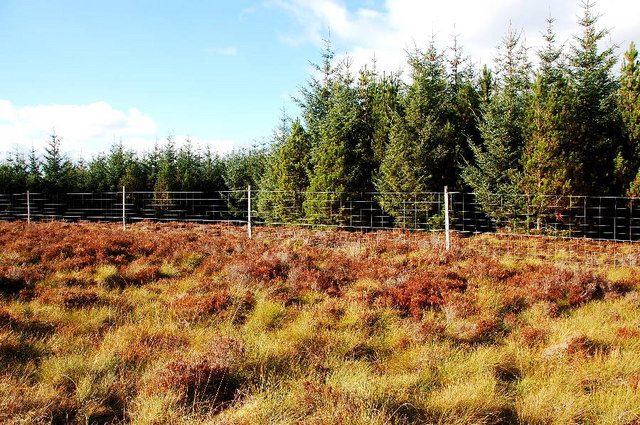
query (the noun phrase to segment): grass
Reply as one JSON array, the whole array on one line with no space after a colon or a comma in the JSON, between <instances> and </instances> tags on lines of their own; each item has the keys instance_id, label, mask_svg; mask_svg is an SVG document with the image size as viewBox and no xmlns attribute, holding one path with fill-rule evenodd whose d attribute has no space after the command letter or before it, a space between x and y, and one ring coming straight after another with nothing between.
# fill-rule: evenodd
<instances>
[{"instance_id":1,"label":"grass","mask_svg":"<svg viewBox=\"0 0 640 425\"><path fill-rule=\"evenodd\" d=\"M490 258L477 253L474 240L457 240L449 253L434 236L407 239L363 238L362 242L343 232L299 232L295 239L279 239L262 230L255 239L218 226L137 224L124 231L110 224L0 223L0 423L7 424L405 424L640 424L640 270L632 266L572 266L538 258L518 258L510 251ZM501 247L507 242L481 236L483 245Z\"/></svg>"}]
</instances>

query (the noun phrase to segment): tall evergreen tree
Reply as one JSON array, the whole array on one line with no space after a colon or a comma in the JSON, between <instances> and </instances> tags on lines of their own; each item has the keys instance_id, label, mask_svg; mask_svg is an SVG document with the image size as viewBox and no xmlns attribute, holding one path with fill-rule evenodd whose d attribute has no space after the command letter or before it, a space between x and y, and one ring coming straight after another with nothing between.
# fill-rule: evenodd
<instances>
[{"instance_id":1,"label":"tall evergreen tree","mask_svg":"<svg viewBox=\"0 0 640 425\"><path fill-rule=\"evenodd\" d=\"M27 190L28 166L27 162L23 154L18 151L16 151L8 157L6 161L0 164L0 193L19 193Z\"/></svg>"},{"instance_id":2,"label":"tall evergreen tree","mask_svg":"<svg viewBox=\"0 0 640 425\"><path fill-rule=\"evenodd\" d=\"M398 224L405 226L422 219L415 216L413 207L408 214L406 205L415 198L415 193L421 193L440 189L443 185L455 182L457 176L455 163L462 150L454 134L452 92L449 88L448 78L444 56L437 49L433 40L426 51L416 50L409 55L412 81L403 100L403 113L394 115L394 122L376 183L376 189L382 193L380 200L382 207L393 216Z\"/></svg>"},{"instance_id":3,"label":"tall evergreen tree","mask_svg":"<svg viewBox=\"0 0 640 425\"><path fill-rule=\"evenodd\" d=\"M55 193L63 192L69 190L70 182L70 177L73 165L69 158L61 152L61 139L54 131L50 137L49 145L45 148L44 161L42 166L43 176L43 182L44 190Z\"/></svg>"},{"instance_id":4,"label":"tall evergreen tree","mask_svg":"<svg viewBox=\"0 0 640 425\"><path fill-rule=\"evenodd\" d=\"M225 170L224 163L220 156L213 152L208 146L203 155L200 167L200 175L201 177L199 189L208 193L212 193L216 191L222 191L228 189L224 181L224 174Z\"/></svg>"},{"instance_id":5,"label":"tall evergreen tree","mask_svg":"<svg viewBox=\"0 0 640 425\"><path fill-rule=\"evenodd\" d=\"M201 178L200 174L201 168L200 164L202 160L200 153L194 149L191 142L188 138L183 146L181 146L177 153L175 166L176 170L176 184L180 191L190 191L197 190L199 182Z\"/></svg>"},{"instance_id":6,"label":"tall evergreen tree","mask_svg":"<svg viewBox=\"0 0 640 425\"><path fill-rule=\"evenodd\" d=\"M34 147L32 146L27 159L28 164L27 165L27 189L31 191L37 191L42 190L42 165L40 159L39 159Z\"/></svg>"},{"instance_id":7,"label":"tall evergreen tree","mask_svg":"<svg viewBox=\"0 0 640 425\"><path fill-rule=\"evenodd\" d=\"M470 144L475 161L466 165L463 171L463 179L477 194L478 200L488 214L494 218L501 220L514 214L519 207L516 197L512 196L518 192L522 172L520 160L524 143L524 127L525 105L530 94L530 78L531 66L528 60L526 47L521 42L520 35L510 27L502 43L497 61L497 78L495 92L482 109L482 120L479 126L482 137L482 144ZM496 205L495 197L491 194L506 194L507 197Z\"/></svg>"},{"instance_id":8,"label":"tall evergreen tree","mask_svg":"<svg viewBox=\"0 0 640 425\"><path fill-rule=\"evenodd\" d=\"M172 205L171 196L168 192L176 190L176 156L175 143L172 136L168 136L157 166L157 177L154 186L154 202L156 206L157 213L163 213L166 209Z\"/></svg>"},{"instance_id":9,"label":"tall evergreen tree","mask_svg":"<svg viewBox=\"0 0 640 425\"><path fill-rule=\"evenodd\" d=\"M628 193L632 196L636 197L640 196L640 60L634 43L632 41L625 55L620 78L619 107L623 125L624 139L625 164L624 168L629 171L625 174L628 176L630 172L635 174L634 178L628 188Z\"/></svg>"},{"instance_id":10,"label":"tall evergreen tree","mask_svg":"<svg viewBox=\"0 0 640 425\"><path fill-rule=\"evenodd\" d=\"M304 217L303 204L309 181L310 152L311 146L310 139L299 120L294 120L290 130L284 121L278 131L278 139L272 147L271 153L266 162L265 174L260 186L267 191L262 194L258 202L259 211L266 220L272 222L296 222Z\"/></svg>"},{"instance_id":11,"label":"tall evergreen tree","mask_svg":"<svg viewBox=\"0 0 640 425\"><path fill-rule=\"evenodd\" d=\"M541 62L533 87L533 92L527 104L526 126L526 141L523 154L523 178L521 186L523 193L537 195L569 195L572 187L568 168L572 135L571 126L567 119L570 115L572 93L569 91L567 69L561 50L556 44L552 18L549 17L547 30L544 34L546 46L537 52ZM536 203L544 203L542 197Z\"/></svg>"},{"instance_id":12,"label":"tall evergreen tree","mask_svg":"<svg viewBox=\"0 0 640 425\"><path fill-rule=\"evenodd\" d=\"M583 14L578 23L582 28L582 34L574 37L575 43L572 47L569 57L570 82L573 93L573 105L571 119L574 123L572 153L568 163L572 166L570 177L572 184L572 193L585 195L610 193L614 183L614 164L621 138L619 118L616 99L618 84L611 71L616 61L613 46L600 51L599 44L609 31L597 28L598 17L593 12L593 2L587 0L582 4Z\"/></svg>"}]
</instances>

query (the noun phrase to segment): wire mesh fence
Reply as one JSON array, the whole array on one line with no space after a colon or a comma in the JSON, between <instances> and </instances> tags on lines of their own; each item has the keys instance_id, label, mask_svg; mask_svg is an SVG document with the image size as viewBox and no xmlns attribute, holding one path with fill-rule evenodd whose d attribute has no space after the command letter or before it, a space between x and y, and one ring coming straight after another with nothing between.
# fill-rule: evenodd
<instances>
[{"instance_id":1,"label":"wire mesh fence","mask_svg":"<svg viewBox=\"0 0 640 425\"><path fill-rule=\"evenodd\" d=\"M284 234L296 228L334 229L345 230L360 238L373 232L391 238L419 238L421 234L447 234L445 222L449 219L451 231L460 236L457 241L489 255L503 253L523 257L543 257L562 261L637 264L640 235L640 199L623 197L551 196L508 194L481 194L454 192L396 193L362 192L358 193L246 191L246 190L206 192L140 192L0 194L0 220L47 220L121 222L133 223L145 220L208 223L225 223L238 226L249 224L274 227ZM463 238L470 235L489 235L493 238ZM609 241L617 244L593 244L592 241Z\"/></svg>"}]
</instances>

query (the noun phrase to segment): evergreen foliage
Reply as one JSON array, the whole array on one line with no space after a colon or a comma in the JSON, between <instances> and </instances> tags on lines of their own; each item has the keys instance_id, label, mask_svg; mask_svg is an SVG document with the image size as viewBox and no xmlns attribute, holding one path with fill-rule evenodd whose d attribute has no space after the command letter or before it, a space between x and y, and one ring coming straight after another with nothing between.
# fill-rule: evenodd
<instances>
[{"instance_id":1,"label":"evergreen foliage","mask_svg":"<svg viewBox=\"0 0 640 425\"><path fill-rule=\"evenodd\" d=\"M570 85L572 90L571 97L573 104L570 120L574 123L571 155L568 161L572 183L571 191L575 194L588 195L611 193L614 187L614 167L616 156L620 152L621 128L617 106L616 97L618 90L618 82L611 73L616 60L613 46L600 51L599 44L609 32L597 27L598 16L593 13L593 2L586 0L583 4L583 15L578 22L582 29L582 34L574 37L575 43L571 48L569 56Z\"/></svg>"},{"instance_id":2,"label":"evergreen foliage","mask_svg":"<svg viewBox=\"0 0 640 425\"><path fill-rule=\"evenodd\" d=\"M571 193L571 178L568 166L572 142L571 125L568 121L571 105L571 93L569 89L568 71L561 50L556 44L556 37L553 28L553 19L549 17L547 31L543 34L547 45L538 52L540 66L536 74L531 97L528 99L526 111L526 137L523 154L523 178L520 185L523 193L537 195L566 195Z\"/></svg>"},{"instance_id":3,"label":"evergreen foliage","mask_svg":"<svg viewBox=\"0 0 640 425\"><path fill-rule=\"evenodd\" d=\"M512 215L518 211L519 207L516 197L512 196L518 193L522 177L522 169L520 161L525 140L525 109L530 93L530 76L531 66L528 60L526 47L521 42L521 36L510 26L501 46L500 55L497 60L497 79L494 93L482 106L482 119L478 126L483 140L481 144L470 143L474 159L464 167L462 175L465 181L475 192L485 211L495 218L501 218ZM505 194L505 197L496 202L495 194Z\"/></svg>"},{"instance_id":4,"label":"evergreen foliage","mask_svg":"<svg viewBox=\"0 0 640 425\"><path fill-rule=\"evenodd\" d=\"M44 190L54 193L60 193L69 190L71 187L70 177L73 169L73 165L71 161L61 150L61 139L55 132L51 134L49 144L45 149L44 160L42 165L43 181Z\"/></svg>"},{"instance_id":5,"label":"evergreen foliage","mask_svg":"<svg viewBox=\"0 0 640 425\"><path fill-rule=\"evenodd\" d=\"M629 187L629 195L636 197L640 196L640 60L634 43L631 42L629 48L625 54L624 61L621 69L619 99L619 107L623 125L624 142L622 146L626 155L625 176L635 172L635 177Z\"/></svg>"},{"instance_id":6,"label":"evergreen foliage","mask_svg":"<svg viewBox=\"0 0 640 425\"><path fill-rule=\"evenodd\" d=\"M295 120L292 125L290 131L285 120L280 128L277 137L281 140L276 140L271 152L266 161L265 175L261 182L261 188L267 191L259 198L258 205L261 216L269 222L294 222L304 217L303 205L305 193L309 184L310 151L311 147L310 139L299 120Z\"/></svg>"}]
</instances>

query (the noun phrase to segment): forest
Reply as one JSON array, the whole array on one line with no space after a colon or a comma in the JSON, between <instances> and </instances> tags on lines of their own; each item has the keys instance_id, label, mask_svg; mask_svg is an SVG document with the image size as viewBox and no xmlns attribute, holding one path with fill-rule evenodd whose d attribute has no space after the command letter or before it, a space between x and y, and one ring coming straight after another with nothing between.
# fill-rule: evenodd
<instances>
[{"instance_id":1,"label":"forest","mask_svg":"<svg viewBox=\"0 0 640 425\"><path fill-rule=\"evenodd\" d=\"M61 150L62 135L52 134L45 152L11 153L0 163L0 191L7 193L37 192L112 191L125 187L129 191L212 191L245 189L247 185L265 192L260 205L275 211L286 201L281 193L300 193L299 215L313 216L313 203L304 201L305 193L330 193L333 200L359 192L380 192L380 205L393 214L400 193L441 191L446 184L451 190L472 191L480 196L491 193L541 195L589 195L640 196L640 59L632 41L620 61L616 53L618 46L603 47L610 32L600 27L591 3L586 2L578 21L580 32L567 42L557 40L553 18L547 19L543 46L526 47L523 34L510 26L502 40L494 64L478 69L466 55L455 36L447 49L438 49L435 37L427 47L415 46L407 52L407 74L378 72L375 61L355 71L349 58L340 60L328 41L309 79L297 95L300 117L283 117L268 142L221 156L188 143L178 145L172 135L148 153L128 150L122 141L113 145L110 151L88 159L73 160Z\"/></svg>"}]
</instances>

